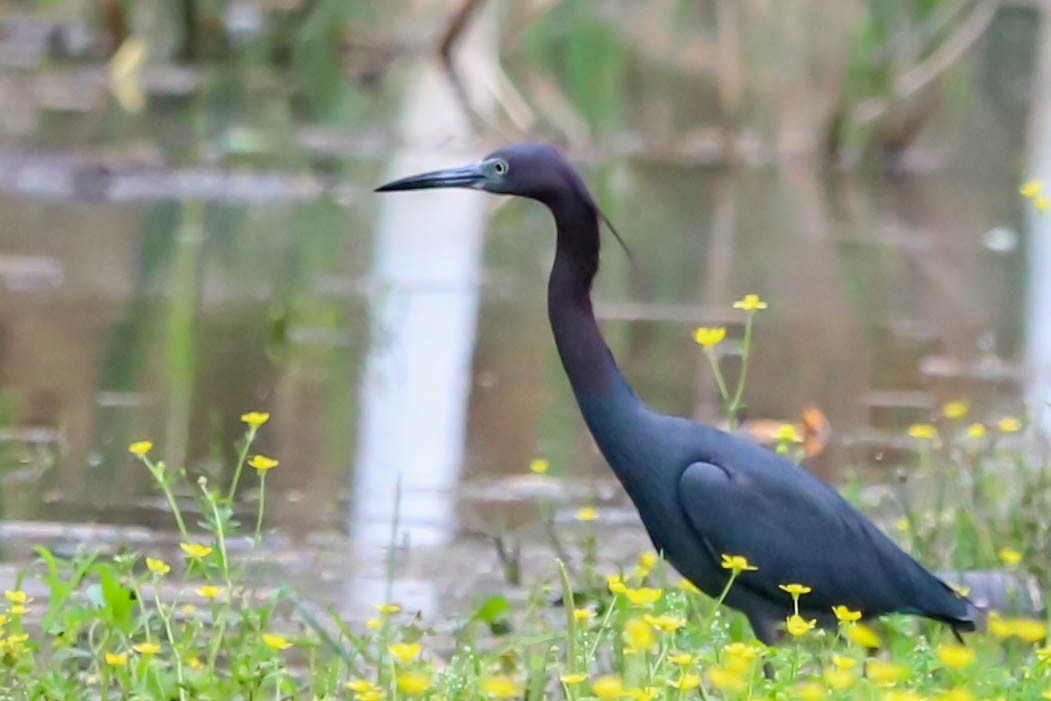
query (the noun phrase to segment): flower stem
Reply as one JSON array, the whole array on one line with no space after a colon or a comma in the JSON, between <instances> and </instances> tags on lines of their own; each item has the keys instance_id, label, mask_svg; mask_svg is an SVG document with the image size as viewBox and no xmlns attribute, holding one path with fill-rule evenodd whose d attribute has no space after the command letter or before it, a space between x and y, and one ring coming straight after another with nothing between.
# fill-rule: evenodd
<instances>
[{"instance_id":1,"label":"flower stem","mask_svg":"<svg viewBox=\"0 0 1051 701\"><path fill-rule=\"evenodd\" d=\"M755 312L750 310L747 315L744 335L741 348L741 368L734 395L727 408L728 424L731 430L737 428L737 412L740 407L746 382L749 362L752 330Z\"/></svg>"},{"instance_id":2,"label":"flower stem","mask_svg":"<svg viewBox=\"0 0 1051 701\"><path fill-rule=\"evenodd\" d=\"M233 478L228 491L227 500L232 502L234 498L243 468L246 462L249 449L255 438L258 428L255 424L249 426L245 436L245 441L239 454Z\"/></svg>"},{"instance_id":3,"label":"flower stem","mask_svg":"<svg viewBox=\"0 0 1051 701\"><path fill-rule=\"evenodd\" d=\"M260 471L260 489L259 494L258 513L254 536L257 543L260 539L261 529L263 520L265 500L265 485L266 471Z\"/></svg>"}]
</instances>

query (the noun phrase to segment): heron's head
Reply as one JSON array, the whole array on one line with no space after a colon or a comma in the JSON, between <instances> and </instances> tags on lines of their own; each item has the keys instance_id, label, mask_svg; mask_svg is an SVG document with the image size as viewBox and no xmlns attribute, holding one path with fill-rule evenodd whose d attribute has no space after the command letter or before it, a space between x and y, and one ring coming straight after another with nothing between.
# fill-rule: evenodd
<instances>
[{"instance_id":1,"label":"heron's head","mask_svg":"<svg viewBox=\"0 0 1051 701\"><path fill-rule=\"evenodd\" d=\"M429 172L400 179L378 187L376 192L383 192L440 188L466 188L483 190L491 193L521 196L542 201L549 204L563 194L579 197L590 203L591 199L578 175L555 148L541 143L525 143L499 149L477 162L458 167Z\"/></svg>"}]
</instances>

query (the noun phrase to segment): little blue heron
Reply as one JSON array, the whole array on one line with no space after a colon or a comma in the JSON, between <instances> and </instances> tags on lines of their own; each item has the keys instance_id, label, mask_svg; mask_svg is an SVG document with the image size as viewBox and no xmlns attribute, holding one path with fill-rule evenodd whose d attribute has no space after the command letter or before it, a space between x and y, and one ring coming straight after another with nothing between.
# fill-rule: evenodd
<instances>
[{"instance_id":1,"label":"little blue heron","mask_svg":"<svg viewBox=\"0 0 1051 701\"><path fill-rule=\"evenodd\" d=\"M799 614L827 626L836 622L832 607L844 605L868 618L893 612L918 615L949 624L954 631L974 629L978 613L974 605L920 565L828 485L797 464L747 440L692 420L658 413L639 398L623 376L601 334L591 305L590 290L599 266L599 210L578 173L553 147L544 144L520 144L496 151L477 163L408 177L379 187L380 192L442 188L470 188L537 200L549 209L557 226L557 247L548 287L548 313L557 349L584 419L600 450L633 502L655 547L677 570L709 596L718 596L731 574L723 565L723 555L745 556L758 570L742 572L724 601L746 615L760 641L773 645L779 628L794 611L792 596L779 585L801 582L813 590L799 599Z\"/></svg>"}]
</instances>

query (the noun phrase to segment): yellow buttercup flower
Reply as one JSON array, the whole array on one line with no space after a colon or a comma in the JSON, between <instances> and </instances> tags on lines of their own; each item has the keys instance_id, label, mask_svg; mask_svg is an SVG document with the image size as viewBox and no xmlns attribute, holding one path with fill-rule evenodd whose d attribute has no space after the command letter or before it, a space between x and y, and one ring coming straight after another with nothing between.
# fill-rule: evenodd
<instances>
[{"instance_id":1,"label":"yellow buttercup flower","mask_svg":"<svg viewBox=\"0 0 1051 701\"><path fill-rule=\"evenodd\" d=\"M577 510L575 516L576 520L583 522L590 522L598 519L599 515L598 510L592 507L584 507Z\"/></svg>"},{"instance_id":2,"label":"yellow buttercup flower","mask_svg":"<svg viewBox=\"0 0 1051 701\"><path fill-rule=\"evenodd\" d=\"M292 642L288 640L286 636L280 634L270 633L264 633L261 637L262 640L267 647L277 650L284 650L293 646Z\"/></svg>"},{"instance_id":3,"label":"yellow buttercup flower","mask_svg":"<svg viewBox=\"0 0 1051 701\"><path fill-rule=\"evenodd\" d=\"M663 593L659 588L642 587L637 589L625 589L624 594L629 600L633 604L637 606L647 606L651 605L660 599Z\"/></svg>"},{"instance_id":4,"label":"yellow buttercup flower","mask_svg":"<svg viewBox=\"0 0 1051 701\"><path fill-rule=\"evenodd\" d=\"M657 645L657 639L650 624L640 617L634 617L625 622L624 628L622 634L622 638L627 645L634 650L639 651L647 650L651 649Z\"/></svg>"},{"instance_id":5,"label":"yellow buttercup flower","mask_svg":"<svg viewBox=\"0 0 1051 701\"><path fill-rule=\"evenodd\" d=\"M365 692L376 688L374 683L369 680L361 679L353 679L346 682L344 685L347 689L358 693Z\"/></svg>"},{"instance_id":6,"label":"yellow buttercup flower","mask_svg":"<svg viewBox=\"0 0 1051 701\"><path fill-rule=\"evenodd\" d=\"M832 660L833 666L838 669L845 670L850 670L855 668L857 664L857 660L853 658L840 655L833 655Z\"/></svg>"},{"instance_id":7,"label":"yellow buttercup flower","mask_svg":"<svg viewBox=\"0 0 1051 701\"><path fill-rule=\"evenodd\" d=\"M668 655L667 659L672 663L684 666L688 666L694 664L697 659L693 654L687 653L674 653Z\"/></svg>"},{"instance_id":8,"label":"yellow buttercup flower","mask_svg":"<svg viewBox=\"0 0 1051 701\"><path fill-rule=\"evenodd\" d=\"M163 575L170 572L171 568L164 560L147 557L146 560L147 569L152 573L159 575Z\"/></svg>"},{"instance_id":9,"label":"yellow buttercup flower","mask_svg":"<svg viewBox=\"0 0 1051 701\"><path fill-rule=\"evenodd\" d=\"M1019 189L1021 195L1028 198L1033 198L1044 193L1044 181L1037 179L1031 179L1022 184Z\"/></svg>"},{"instance_id":10,"label":"yellow buttercup flower","mask_svg":"<svg viewBox=\"0 0 1051 701\"><path fill-rule=\"evenodd\" d=\"M852 623L861 619L862 615L862 611L855 611L844 605L837 605L832 608L834 614L839 622L848 623Z\"/></svg>"},{"instance_id":11,"label":"yellow buttercup flower","mask_svg":"<svg viewBox=\"0 0 1051 701\"><path fill-rule=\"evenodd\" d=\"M571 686L579 684L587 680L587 675L579 673L568 673L560 676L559 680L566 685Z\"/></svg>"},{"instance_id":12,"label":"yellow buttercup flower","mask_svg":"<svg viewBox=\"0 0 1051 701\"><path fill-rule=\"evenodd\" d=\"M809 586L797 583L791 583L787 584L778 585L780 589L790 594L793 598L810 593L813 589Z\"/></svg>"},{"instance_id":13,"label":"yellow buttercup flower","mask_svg":"<svg viewBox=\"0 0 1051 701\"><path fill-rule=\"evenodd\" d=\"M696 343L705 348L711 348L719 344L725 339L727 332L726 327L699 327L694 330L693 337Z\"/></svg>"},{"instance_id":14,"label":"yellow buttercup flower","mask_svg":"<svg viewBox=\"0 0 1051 701\"><path fill-rule=\"evenodd\" d=\"M985 437L987 433L986 427L980 423L974 423L969 425L966 432L968 437L976 439Z\"/></svg>"},{"instance_id":15,"label":"yellow buttercup flower","mask_svg":"<svg viewBox=\"0 0 1051 701\"><path fill-rule=\"evenodd\" d=\"M180 547L190 558L204 558L213 552L213 548L210 546L193 543L180 543Z\"/></svg>"},{"instance_id":16,"label":"yellow buttercup flower","mask_svg":"<svg viewBox=\"0 0 1051 701\"><path fill-rule=\"evenodd\" d=\"M911 425L908 430L908 435L913 438L923 440L933 440L938 437L938 433L936 427L928 423L921 423Z\"/></svg>"},{"instance_id":17,"label":"yellow buttercup flower","mask_svg":"<svg viewBox=\"0 0 1051 701\"><path fill-rule=\"evenodd\" d=\"M270 417L270 413L264 412L253 411L241 415L240 420L250 426L257 428L266 423Z\"/></svg>"},{"instance_id":18,"label":"yellow buttercup flower","mask_svg":"<svg viewBox=\"0 0 1051 701\"><path fill-rule=\"evenodd\" d=\"M1000 419L997 423L998 430L1003 433L1014 433L1020 431L1022 428L1022 423L1018 418L1009 416Z\"/></svg>"},{"instance_id":19,"label":"yellow buttercup flower","mask_svg":"<svg viewBox=\"0 0 1051 701\"><path fill-rule=\"evenodd\" d=\"M673 632L683 627L686 623L685 619L667 614L658 616L654 616L646 613L643 618L648 624L654 628L664 632Z\"/></svg>"},{"instance_id":20,"label":"yellow buttercup flower","mask_svg":"<svg viewBox=\"0 0 1051 701\"><path fill-rule=\"evenodd\" d=\"M279 461L263 455L254 455L249 459L248 464L252 467L256 469L259 473L263 473L278 466L279 465Z\"/></svg>"},{"instance_id":21,"label":"yellow buttercup flower","mask_svg":"<svg viewBox=\"0 0 1051 701\"><path fill-rule=\"evenodd\" d=\"M153 447L153 442L146 440L132 442L128 448L129 452L137 456L142 457L151 451Z\"/></svg>"},{"instance_id":22,"label":"yellow buttercup flower","mask_svg":"<svg viewBox=\"0 0 1051 701\"><path fill-rule=\"evenodd\" d=\"M736 673L745 674L750 672L756 660L760 654L760 649L754 645L751 645L739 642L734 642L724 646L723 650L724 656L723 661L727 669Z\"/></svg>"},{"instance_id":23,"label":"yellow buttercup flower","mask_svg":"<svg viewBox=\"0 0 1051 701\"><path fill-rule=\"evenodd\" d=\"M26 592L22 590L6 590L4 593L5 598L9 601L16 604L27 604L33 601L33 598L28 596Z\"/></svg>"},{"instance_id":24,"label":"yellow buttercup flower","mask_svg":"<svg viewBox=\"0 0 1051 701\"><path fill-rule=\"evenodd\" d=\"M573 611L573 616L576 621L581 622L587 621L593 619L596 615L593 610L584 608L578 608Z\"/></svg>"},{"instance_id":25,"label":"yellow buttercup flower","mask_svg":"<svg viewBox=\"0 0 1051 701\"><path fill-rule=\"evenodd\" d=\"M1008 566L1014 566L1018 564L1022 561L1023 557L1022 553L1014 549L1007 547L1005 547L999 550L998 555L1003 563Z\"/></svg>"},{"instance_id":26,"label":"yellow buttercup flower","mask_svg":"<svg viewBox=\"0 0 1051 701\"><path fill-rule=\"evenodd\" d=\"M535 474L545 474L549 471L550 465L548 460L538 458L532 460L529 465L529 470Z\"/></svg>"},{"instance_id":27,"label":"yellow buttercup flower","mask_svg":"<svg viewBox=\"0 0 1051 701\"><path fill-rule=\"evenodd\" d=\"M837 691L842 691L847 689L854 685L858 679L858 674L852 671L836 668L830 668L825 671L824 676L825 682L833 689Z\"/></svg>"},{"instance_id":28,"label":"yellow buttercup flower","mask_svg":"<svg viewBox=\"0 0 1051 701\"><path fill-rule=\"evenodd\" d=\"M721 567L732 571L736 574L746 571L757 571L758 567L751 564L746 556L737 555L721 554Z\"/></svg>"},{"instance_id":29,"label":"yellow buttercup flower","mask_svg":"<svg viewBox=\"0 0 1051 701\"><path fill-rule=\"evenodd\" d=\"M816 623L816 619L807 620L797 614L789 616L786 620L786 628L790 634L796 637L802 636L815 627Z\"/></svg>"},{"instance_id":30,"label":"yellow buttercup flower","mask_svg":"<svg viewBox=\"0 0 1051 701\"><path fill-rule=\"evenodd\" d=\"M1044 212L1051 208L1051 197L1040 195L1032 199L1033 203L1037 211Z\"/></svg>"},{"instance_id":31,"label":"yellow buttercup flower","mask_svg":"<svg viewBox=\"0 0 1051 701\"><path fill-rule=\"evenodd\" d=\"M26 605L18 604L13 604L10 608L10 612L14 617L23 616L28 612L28 608Z\"/></svg>"},{"instance_id":32,"label":"yellow buttercup flower","mask_svg":"<svg viewBox=\"0 0 1051 701\"><path fill-rule=\"evenodd\" d=\"M206 585L199 587L196 591L197 594L207 599L213 599L217 598L223 594L225 590L223 587L215 585Z\"/></svg>"},{"instance_id":33,"label":"yellow buttercup flower","mask_svg":"<svg viewBox=\"0 0 1051 701\"><path fill-rule=\"evenodd\" d=\"M763 310L768 308L767 303L760 298L758 294L748 294L743 298L733 303L733 308L751 312L758 310Z\"/></svg>"},{"instance_id":34,"label":"yellow buttercup flower","mask_svg":"<svg viewBox=\"0 0 1051 701\"><path fill-rule=\"evenodd\" d=\"M625 689L623 693L634 701L652 701L660 694L660 690L656 687L643 687L641 688L635 688Z\"/></svg>"},{"instance_id":35,"label":"yellow buttercup flower","mask_svg":"<svg viewBox=\"0 0 1051 701\"><path fill-rule=\"evenodd\" d=\"M383 623L381 619L377 618L368 618L365 623L366 628L370 630L377 630L382 628Z\"/></svg>"},{"instance_id":36,"label":"yellow buttercup flower","mask_svg":"<svg viewBox=\"0 0 1051 701\"><path fill-rule=\"evenodd\" d=\"M401 671L396 676L396 683L398 690L407 695L411 696L420 694L428 690L431 685L431 680L429 676L418 672L409 672Z\"/></svg>"},{"instance_id":37,"label":"yellow buttercup flower","mask_svg":"<svg viewBox=\"0 0 1051 701\"><path fill-rule=\"evenodd\" d=\"M1048 632L1047 624L1044 620L1029 618L1017 618L1011 620L1010 624L1014 635L1025 642L1032 644L1045 640Z\"/></svg>"},{"instance_id":38,"label":"yellow buttercup flower","mask_svg":"<svg viewBox=\"0 0 1051 701\"><path fill-rule=\"evenodd\" d=\"M873 629L861 623L856 623L844 629L844 635L853 642L863 647L872 649L881 647L881 638Z\"/></svg>"},{"instance_id":39,"label":"yellow buttercup flower","mask_svg":"<svg viewBox=\"0 0 1051 701\"><path fill-rule=\"evenodd\" d=\"M504 699L509 698L514 698L520 695L521 691L519 685L515 679L506 675L500 675L484 678L481 682L481 688L483 693L491 697Z\"/></svg>"},{"instance_id":40,"label":"yellow buttercup flower","mask_svg":"<svg viewBox=\"0 0 1051 701\"><path fill-rule=\"evenodd\" d=\"M774 432L774 439L779 442L784 443L802 443L804 439L794 425L790 424L783 424Z\"/></svg>"},{"instance_id":41,"label":"yellow buttercup flower","mask_svg":"<svg viewBox=\"0 0 1051 701\"><path fill-rule=\"evenodd\" d=\"M613 699L618 698L624 695L624 688L623 681L620 676L614 675L605 675L595 679L592 683L592 690L593 694L601 699Z\"/></svg>"},{"instance_id":42,"label":"yellow buttercup flower","mask_svg":"<svg viewBox=\"0 0 1051 701\"><path fill-rule=\"evenodd\" d=\"M379 613L387 615L399 612L401 610L401 606L397 604L389 603L384 603L380 604L376 604L375 608Z\"/></svg>"},{"instance_id":43,"label":"yellow buttercup flower","mask_svg":"<svg viewBox=\"0 0 1051 701\"><path fill-rule=\"evenodd\" d=\"M697 688L701 682L700 675L684 672L676 679L667 680L669 685L683 691L691 690Z\"/></svg>"},{"instance_id":44,"label":"yellow buttercup flower","mask_svg":"<svg viewBox=\"0 0 1051 701\"><path fill-rule=\"evenodd\" d=\"M726 692L739 693L745 691L748 687L748 683L745 678L740 672L722 667L716 666L708 669L705 675L711 685L720 690Z\"/></svg>"},{"instance_id":45,"label":"yellow buttercup flower","mask_svg":"<svg viewBox=\"0 0 1051 701\"><path fill-rule=\"evenodd\" d=\"M871 659L867 661L866 672L867 676L880 686L890 686L904 679L908 672L908 668L900 664L885 661L877 659Z\"/></svg>"},{"instance_id":46,"label":"yellow buttercup flower","mask_svg":"<svg viewBox=\"0 0 1051 701\"><path fill-rule=\"evenodd\" d=\"M806 681L796 685L795 693L801 701L820 701L825 698L826 693L825 688L819 683L815 681Z\"/></svg>"},{"instance_id":47,"label":"yellow buttercup flower","mask_svg":"<svg viewBox=\"0 0 1051 701\"><path fill-rule=\"evenodd\" d=\"M970 406L969 402L961 400L947 402L942 408L942 412L945 417L951 419L958 419L964 417L969 412Z\"/></svg>"},{"instance_id":48,"label":"yellow buttercup flower","mask_svg":"<svg viewBox=\"0 0 1051 701\"><path fill-rule=\"evenodd\" d=\"M656 566L660 559L656 552L651 551L647 551L640 554L638 563L640 569L645 571L648 574Z\"/></svg>"},{"instance_id":49,"label":"yellow buttercup flower","mask_svg":"<svg viewBox=\"0 0 1051 701\"><path fill-rule=\"evenodd\" d=\"M128 653L105 653L104 658L107 665L115 667L122 667L127 665L128 659Z\"/></svg>"},{"instance_id":50,"label":"yellow buttercup flower","mask_svg":"<svg viewBox=\"0 0 1051 701\"><path fill-rule=\"evenodd\" d=\"M959 644L945 644L938 647L936 651L939 658L945 666L955 669L960 669L970 665L976 660L976 653L972 648Z\"/></svg>"},{"instance_id":51,"label":"yellow buttercup flower","mask_svg":"<svg viewBox=\"0 0 1051 701\"><path fill-rule=\"evenodd\" d=\"M149 656L154 655L160 652L163 646L155 642L143 642L132 646L133 650L141 654Z\"/></svg>"},{"instance_id":52,"label":"yellow buttercup flower","mask_svg":"<svg viewBox=\"0 0 1051 701\"><path fill-rule=\"evenodd\" d=\"M388 651L401 662L408 662L413 660L421 654L423 648L421 644L417 643L395 643L388 646Z\"/></svg>"},{"instance_id":53,"label":"yellow buttercup flower","mask_svg":"<svg viewBox=\"0 0 1051 701\"><path fill-rule=\"evenodd\" d=\"M607 578L608 587L610 592L616 594L622 594L627 591L627 587L620 574L609 574Z\"/></svg>"}]
</instances>

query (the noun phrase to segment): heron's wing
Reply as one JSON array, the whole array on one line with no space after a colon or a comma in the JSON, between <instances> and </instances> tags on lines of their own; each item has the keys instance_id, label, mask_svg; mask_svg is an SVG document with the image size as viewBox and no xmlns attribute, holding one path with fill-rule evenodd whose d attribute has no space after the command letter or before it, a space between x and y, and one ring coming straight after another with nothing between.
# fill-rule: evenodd
<instances>
[{"instance_id":1,"label":"heron's wing","mask_svg":"<svg viewBox=\"0 0 1051 701\"><path fill-rule=\"evenodd\" d=\"M909 557L830 487L787 460L780 471L742 471L705 462L691 463L680 477L679 502L695 532L718 562L722 554L746 556L759 570L742 573L735 586L744 586L768 599L791 606L791 597L777 586L796 582L813 588L800 600L804 609L827 613L832 606L843 604L870 614L898 611L926 614L945 610L947 588Z\"/></svg>"}]
</instances>

